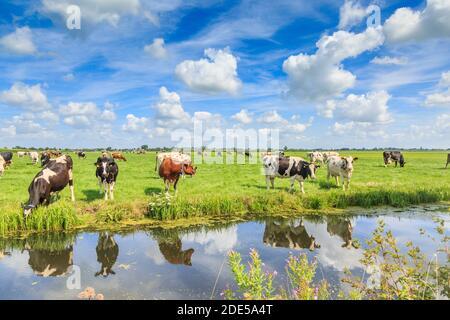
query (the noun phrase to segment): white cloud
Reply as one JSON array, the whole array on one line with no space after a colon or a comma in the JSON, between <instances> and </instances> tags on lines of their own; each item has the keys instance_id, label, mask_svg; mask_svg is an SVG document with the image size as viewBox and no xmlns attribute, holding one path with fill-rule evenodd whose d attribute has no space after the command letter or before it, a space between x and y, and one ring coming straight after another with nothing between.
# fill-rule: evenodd
<instances>
[{"instance_id":1,"label":"white cloud","mask_svg":"<svg viewBox=\"0 0 450 320\"><path fill-rule=\"evenodd\" d=\"M55 123L59 121L59 116L55 112L46 110L38 114L38 117L42 120L44 120L48 122L51 122Z\"/></svg>"},{"instance_id":2,"label":"white cloud","mask_svg":"<svg viewBox=\"0 0 450 320\"><path fill-rule=\"evenodd\" d=\"M128 114L126 117L126 123L122 125L122 130L128 132L132 132L149 133L149 119L145 117L140 118L132 114Z\"/></svg>"},{"instance_id":3,"label":"white cloud","mask_svg":"<svg viewBox=\"0 0 450 320\"><path fill-rule=\"evenodd\" d=\"M428 106L450 106L450 71L449 71L442 73L440 83L439 81L439 86L445 89L444 90L444 91L431 94L430 94L426 96L425 105Z\"/></svg>"},{"instance_id":4,"label":"white cloud","mask_svg":"<svg viewBox=\"0 0 450 320\"><path fill-rule=\"evenodd\" d=\"M245 109L243 109L239 112L235 114L231 117L231 118L243 124L250 124L252 121L252 115Z\"/></svg>"},{"instance_id":5,"label":"white cloud","mask_svg":"<svg viewBox=\"0 0 450 320\"><path fill-rule=\"evenodd\" d=\"M114 26L117 26L120 20L121 16L129 14L134 15L138 15L141 6L139 0L129 0L125 1L121 0L69 0L43 0L42 3L44 12L55 13L59 15L65 20L67 16L66 10L69 5L78 5L81 10L82 21L87 21L94 24L106 22Z\"/></svg>"},{"instance_id":6,"label":"white cloud","mask_svg":"<svg viewBox=\"0 0 450 320\"><path fill-rule=\"evenodd\" d=\"M74 74L73 73L69 73L63 76L63 80L69 82L74 80L75 78Z\"/></svg>"},{"instance_id":7,"label":"white cloud","mask_svg":"<svg viewBox=\"0 0 450 320\"><path fill-rule=\"evenodd\" d=\"M238 241L237 227L235 226L226 229L204 232L191 233L184 236L182 240L184 241L188 241L200 244L204 249L205 253L211 255L222 254L232 249L237 245Z\"/></svg>"},{"instance_id":8,"label":"white cloud","mask_svg":"<svg viewBox=\"0 0 450 320\"><path fill-rule=\"evenodd\" d=\"M100 110L95 103L91 102L70 102L65 105L60 106L59 112L64 118L64 123L70 126L80 128L97 127L101 124L105 124L109 127L109 122L113 122L116 118L116 114L111 110L109 102L105 103L105 107L104 110Z\"/></svg>"},{"instance_id":9,"label":"white cloud","mask_svg":"<svg viewBox=\"0 0 450 320\"><path fill-rule=\"evenodd\" d=\"M351 57L355 57L364 52L375 48L383 43L384 38L380 28L371 28L366 29L364 32L357 34L345 31L339 31L334 33L330 36L324 36L316 43L317 49L316 53L312 55L300 54L295 56L291 56L283 62L283 71L288 74L289 80L289 93L301 100L312 101L318 101L328 99L338 95L350 88L354 86L356 78L352 73L344 69L341 63L344 60Z\"/></svg>"},{"instance_id":10,"label":"white cloud","mask_svg":"<svg viewBox=\"0 0 450 320\"><path fill-rule=\"evenodd\" d=\"M337 135L354 137L362 139L366 139L368 138L375 139L378 141L382 139L386 139L390 136L377 124L368 122L361 122L349 121L347 122L335 122L332 128L333 133Z\"/></svg>"},{"instance_id":11,"label":"white cloud","mask_svg":"<svg viewBox=\"0 0 450 320\"><path fill-rule=\"evenodd\" d=\"M285 120L280 116L276 110L272 110L274 111L270 111L263 114L258 120L260 122L268 124L284 122Z\"/></svg>"},{"instance_id":12,"label":"white cloud","mask_svg":"<svg viewBox=\"0 0 450 320\"><path fill-rule=\"evenodd\" d=\"M195 61L191 60L186 60L177 65L175 71L177 77L193 90L208 93L213 93L226 92L230 94L237 94L241 88L242 84L237 74L237 58L231 54L227 47L223 50L217 50L209 48L204 51L206 58Z\"/></svg>"},{"instance_id":13,"label":"white cloud","mask_svg":"<svg viewBox=\"0 0 450 320\"><path fill-rule=\"evenodd\" d=\"M426 7L422 10L415 11L408 7L404 7L396 10L386 21L383 27L384 32L388 41L392 42L421 41L434 38L439 38L450 37L450 1L446 0L428 0Z\"/></svg>"},{"instance_id":14,"label":"white cloud","mask_svg":"<svg viewBox=\"0 0 450 320\"><path fill-rule=\"evenodd\" d=\"M157 59L162 59L166 57L167 56L167 52L164 46L164 39L160 38L155 38L151 44L145 46L144 49L145 52L150 54L153 57Z\"/></svg>"},{"instance_id":15,"label":"white cloud","mask_svg":"<svg viewBox=\"0 0 450 320\"><path fill-rule=\"evenodd\" d=\"M40 84L33 85L29 86L25 84L20 82L15 82L9 90L3 91L0 95L0 102L12 106L18 107L26 110L33 111L39 111L48 109L51 107L47 100L47 96L42 92Z\"/></svg>"},{"instance_id":16,"label":"white cloud","mask_svg":"<svg viewBox=\"0 0 450 320\"><path fill-rule=\"evenodd\" d=\"M340 15L339 26L338 24L339 29L345 29L350 28L355 25L359 24L366 15L366 9L362 7L358 1L346 0L344 4L340 8Z\"/></svg>"},{"instance_id":17,"label":"white cloud","mask_svg":"<svg viewBox=\"0 0 450 320\"><path fill-rule=\"evenodd\" d=\"M91 102L81 103L73 102L69 102L69 103L60 107L60 113L65 116L74 116L79 115L90 116L94 116L99 114L99 110L96 105L95 103Z\"/></svg>"},{"instance_id":18,"label":"white cloud","mask_svg":"<svg viewBox=\"0 0 450 320\"><path fill-rule=\"evenodd\" d=\"M182 105L180 96L176 92L172 92L168 91L166 87L160 87L159 93L160 99L154 106L156 113L155 118L157 127L168 128L176 128L190 123L191 119L190 115L184 110Z\"/></svg>"},{"instance_id":19,"label":"white cloud","mask_svg":"<svg viewBox=\"0 0 450 320\"><path fill-rule=\"evenodd\" d=\"M404 65L408 62L407 58L403 57L393 57L386 56L382 57L376 57L370 61L371 63L381 65Z\"/></svg>"},{"instance_id":20,"label":"white cloud","mask_svg":"<svg viewBox=\"0 0 450 320\"><path fill-rule=\"evenodd\" d=\"M8 126L0 128L0 133L2 137L12 137L16 136L17 132L16 131L16 127L13 125L8 125Z\"/></svg>"},{"instance_id":21,"label":"white cloud","mask_svg":"<svg viewBox=\"0 0 450 320\"><path fill-rule=\"evenodd\" d=\"M307 123L299 123L299 116L293 115L289 120L284 118L275 110L264 113L260 116L257 121L264 124L264 125L278 129L281 133L286 135L296 134L304 132L307 128L311 126L314 118L311 116Z\"/></svg>"},{"instance_id":22,"label":"white cloud","mask_svg":"<svg viewBox=\"0 0 450 320\"><path fill-rule=\"evenodd\" d=\"M387 103L390 98L389 94L385 91L380 91L376 92L371 92L361 95L349 94L345 99L339 100L328 100L324 108L318 112L321 113L326 117L337 117L335 118L358 122L375 123L385 123L391 121L392 117L388 111L388 107Z\"/></svg>"},{"instance_id":23,"label":"white cloud","mask_svg":"<svg viewBox=\"0 0 450 320\"><path fill-rule=\"evenodd\" d=\"M31 30L27 27L23 27L21 28L17 28L14 32L4 36L0 40L0 46L4 47L8 51L15 54L26 55L30 55L36 53L37 50L33 42L32 38L32 34Z\"/></svg>"}]
</instances>

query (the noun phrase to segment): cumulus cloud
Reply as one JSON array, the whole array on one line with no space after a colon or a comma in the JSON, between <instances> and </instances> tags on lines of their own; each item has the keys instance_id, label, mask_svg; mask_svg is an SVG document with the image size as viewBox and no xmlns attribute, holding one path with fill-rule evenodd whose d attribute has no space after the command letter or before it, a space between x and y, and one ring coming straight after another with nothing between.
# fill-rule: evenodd
<instances>
[{"instance_id":1,"label":"cumulus cloud","mask_svg":"<svg viewBox=\"0 0 450 320\"><path fill-rule=\"evenodd\" d=\"M339 29L345 29L350 28L355 25L359 24L366 15L366 9L362 7L358 1L346 0L344 4L340 7L339 22L339 26L338 24Z\"/></svg>"},{"instance_id":2,"label":"cumulus cloud","mask_svg":"<svg viewBox=\"0 0 450 320\"><path fill-rule=\"evenodd\" d=\"M120 20L121 16L129 14L134 15L138 14L141 6L139 0L129 0L125 1L119 0L111 0L107 1L101 0L43 0L42 3L44 12L57 14L66 20L67 15L66 11L69 5L78 5L80 8L83 21L87 21L94 24L106 22L114 26L117 26Z\"/></svg>"},{"instance_id":3,"label":"cumulus cloud","mask_svg":"<svg viewBox=\"0 0 450 320\"><path fill-rule=\"evenodd\" d=\"M379 124L364 122L349 121L347 122L335 122L332 128L332 132L337 135L344 136L344 135L352 137L356 137L362 139L372 138L378 140L382 139L386 139L390 136L381 128Z\"/></svg>"},{"instance_id":4,"label":"cumulus cloud","mask_svg":"<svg viewBox=\"0 0 450 320\"><path fill-rule=\"evenodd\" d=\"M128 132L136 132L145 133L145 134L149 133L149 119L145 117L138 117L132 114L128 114L126 117L126 123L122 125L122 130Z\"/></svg>"},{"instance_id":5,"label":"cumulus cloud","mask_svg":"<svg viewBox=\"0 0 450 320\"><path fill-rule=\"evenodd\" d=\"M378 91L376 92L371 92L361 95L349 94L345 99L337 100L327 100L325 107L318 112L329 118L334 117L341 119L358 122L375 123L386 123L392 120L392 118L389 112L387 103L391 96L385 91Z\"/></svg>"},{"instance_id":6,"label":"cumulus cloud","mask_svg":"<svg viewBox=\"0 0 450 320\"><path fill-rule=\"evenodd\" d=\"M153 107L156 112L155 117L156 128L160 128L158 132L161 134L165 133L167 129L185 127L186 125L191 123L191 118L189 114L185 111L182 105L180 96L175 92L171 92L164 86L159 89L159 100Z\"/></svg>"},{"instance_id":7,"label":"cumulus cloud","mask_svg":"<svg viewBox=\"0 0 450 320\"><path fill-rule=\"evenodd\" d=\"M204 51L206 58L195 61L191 60L186 60L177 65L175 71L177 77L191 89L197 91L211 94L214 93L225 92L231 94L237 94L243 85L237 75L237 58L229 52L228 48L221 50L217 50L209 48Z\"/></svg>"},{"instance_id":8,"label":"cumulus cloud","mask_svg":"<svg viewBox=\"0 0 450 320\"><path fill-rule=\"evenodd\" d=\"M63 122L68 125L73 127L82 128L86 128L105 121L108 122L114 121L116 117L114 112L110 109L108 109L108 104L109 103L105 104L105 110L100 110L95 103L91 102L70 102L65 105L60 106L59 112L64 118Z\"/></svg>"},{"instance_id":9,"label":"cumulus cloud","mask_svg":"<svg viewBox=\"0 0 450 320\"><path fill-rule=\"evenodd\" d=\"M221 254L226 252L232 249L237 245L238 241L237 226L233 226L226 229L203 232L191 233L184 236L182 240L187 241L194 242L200 244L204 249L205 253L210 255Z\"/></svg>"},{"instance_id":10,"label":"cumulus cloud","mask_svg":"<svg viewBox=\"0 0 450 320\"><path fill-rule=\"evenodd\" d=\"M286 119L279 114L276 110L266 112L259 117L257 121L261 123L270 128L271 127L278 129L282 134L302 133L309 127L311 126L313 121L313 117L310 117L307 123L300 123L299 120L300 117L296 115L291 116L290 119Z\"/></svg>"},{"instance_id":11,"label":"cumulus cloud","mask_svg":"<svg viewBox=\"0 0 450 320\"><path fill-rule=\"evenodd\" d=\"M243 109L239 112L235 114L231 117L231 118L243 124L250 124L252 121L252 115L245 109Z\"/></svg>"},{"instance_id":12,"label":"cumulus cloud","mask_svg":"<svg viewBox=\"0 0 450 320\"><path fill-rule=\"evenodd\" d=\"M23 55L30 55L36 53L37 50L33 42L32 38L32 34L31 30L27 27L21 27L23 28L18 28L12 33L6 35L0 38L0 45L9 52L16 54Z\"/></svg>"},{"instance_id":13,"label":"cumulus cloud","mask_svg":"<svg viewBox=\"0 0 450 320\"><path fill-rule=\"evenodd\" d=\"M144 47L144 51L149 54L153 57L157 59L162 59L166 57L167 56L167 52L164 46L164 39L160 38L155 38L151 44L147 45Z\"/></svg>"},{"instance_id":14,"label":"cumulus cloud","mask_svg":"<svg viewBox=\"0 0 450 320\"><path fill-rule=\"evenodd\" d=\"M412 10L411 8L405 7L398 9L387 19L383 27L384 32L388 41L394 43L410 41L421 41L434 38L443 38L450 37L450 2L446 0L427 0L427 6L422 10Z\"/></svg>"},{"instance_id":15,"label":"cumulus cloud","mask_svg":"<svg viewBox=\"0 0 450 320\"><path fill-rule=\"evenodd\" d=\"M15 82L9 90L3 91L0 95L0 102L1 102L10 106L18 107L26 110L33 111L40 111L48 109L51 107L44 92L41 89L41 85L39 84L29 86L21 82Z\"/></svg>"},{"instance_id":16,"label":"cumulus cloud","mask_svg":"<svg viewBox=\"0 0 450 320\"><path fill-rule=\"evenodd\" d=\"M280 116L276 110L272 110L274 111L270 111L263 114L258 120L260 122L268 124L284 122L285 120Z\"/></svg>"},{"instance_id":17,"label":"cumulus cloud","mask_svg":"<svg viewBox=\"0 0 450 320\"><path fill-rule=\"evenodd\" d=\"M2 132L12 137L18 135L34 135L38 134L40 137L45 136L49 133L49 130L38 122L35 120L39 119L43 119L41 117L37 117L33 114L29 113L24 113L24 114L13 116L11 119L7 120L3 126L5 128Z\"/></svg>"},{"instance_id":18,"label":"cumulus cloud","mask_svg":"<svg viewBox=\"0 0 450 320\"><path fill-rule=\"evenodd\" d=\"M357 56L366 51L374 49L381 45L385 39L380 28L374 28L370 27L361 33L357 34L345 31L338 31L329 36L324 36L316 43L317 49L316 53L312 55L301 54L291 56L283 62L283 71L288 74L289 82L289 93L299 99L307 101L318 101L328 99L338 95L350 88L354 86L356 78L352 73L344 69L341 63L345 59Z\"/></svg>"},{"instance_id":19,"label":"cumulus cloud","mask_svg":"<svg viewBox=\"0 0 450 320\"><path fill-rule=\"evenodd\" d=\"M430 94L426 96L425 105L428 106L450 106L450 71L449 71L442 73L440 82L439 83L439 87L443 88L445 90L444 91L431 94Z\"/></svg>"},{"instance_id":20,"label":"cumulus cloud","mask_svg":"<svg viewBox=\"0 0 450 320\"><path fill-rule=\"evenodd\" d=\"M370 61L371 63L381 65L404 65L408 62L407 58L403 57L393 57L386 56L382 57L376 57Z\"/></svg>"}]
</instances>

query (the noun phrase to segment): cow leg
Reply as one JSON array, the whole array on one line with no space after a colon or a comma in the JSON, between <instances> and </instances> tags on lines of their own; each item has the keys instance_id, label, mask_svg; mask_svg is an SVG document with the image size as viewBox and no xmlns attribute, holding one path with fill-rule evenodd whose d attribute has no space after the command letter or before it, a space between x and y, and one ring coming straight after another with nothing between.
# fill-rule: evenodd
<instances>
[{"instance_id":1,"label":"cow leg","mask_svg":"<svg viewBox=\"0 0 450 320\"><path fill-rule=\"evenodd\" d=\"M165 181L164 179L165 187L165 192L168 193L169 191L170 186L170 182L167 178Z\"/></svg>"},{"instance_id":2,"label":"cow leg","mask_svg":"<svg viewBox=\"0 0 450 320\"><path fill-rule=\"evenodd\" d=\"M300 180L299 183L302 194L304 194L305 193L304 188L304 181L302 180Z\"/></svg>"},{"instance_id":3,"label":"cow leg","mask_svg":"<svg viewBox=\"0 0 450 320\"><path fill-rule=\"evenodd\" d=\"M273 190L274 188L274 183L275 177L271 177L270 179L271 181L271 186Z\"/></svg>"},{"instance_id":4,"label":"cow leg","mask_svg":"<svg viewBox=\"0 0 450 320\"><path fill-rule=\"evenodd\" d=\"M105 195L104 199L107 200L108 200L108 193L109 185L106 180L105 180L103 184L104 184Z\"/></svg>"},{"instance_id":5,"label":"cow leg","mask_svg":"<svg viewBox=\"0 0 450 320\"><path fill-rule=\"evenodd\" d=\"M270 183L271 179L269 175L268 177L267 174L265 178L266 182L266 189L269 190L270 188Z\"/></svg>"},{"instance_id":6,"label":"cow leg","mask_svg":"<svg viewBox=\"0 0 450 320\"><path fill-rule=\"evenodd\" d=\"M294 187L295 179L296 178L291 178L290 181L290 185L289 192L292 192Z\"/></svg>"},{"instance_id":7,"label":"cow leg","mask_svg":"<svg viewBox=\"0 0 450 320\"><path fill-rule=\"evenodd\" d=\"M99 187L99 194L102 194L102 189L103 185L101 177L98 177Z\"/></svg>"},{"instance_id":8,"label":"cow leg","mask_svg":"<svg viewBox=\"0 0 450 320\"><path fill-rule=\"evenodd\" d=\"M111 182L109 186L110 188L110 199L113 200L114 200L114 192L115 182L113 182L115 181Z\"/></svg>"},{"instance_id":9,"label":"cow leg","mask_svg":"<svg viewBox=\"0 0 450 320\"><path fill-rule=\"evenodd\" d=\"M336 186L339 187L340 186L339 181L339 176L335 176L335 178Z\"/></svg>"},{"instance_id":10,"label":"cow leg","mask_svg":"<svg viewBox=\"0 0 450 320\"><path fill-rule=\"evenodd\" d=\"M395 161L395 167L397 167L397 161Z\"/></svg>"},{"instance_id":11,"label":"cow leg","mask_svg":"<svg viewBox=\"0 0 450 320\"><path fill-rule=\"evenodd\" d=\"M175 195L177 194L177 184L179 180L179 177L181 176L178 175L174 183L174 187Z\"/></svg>"},{"instance_id":12,"label":"cow leg","mask_svg":"<svg viewBox=\"0 0 450 320\"><path fill-rule=\"evenodd\" d=\"M74 203L75 199L74 190L73 180L73 176L72 169L70 169L68 173L69 173L69 186L71 194L71 199Z\"/></svg>"},{"instance_id":13,"label":"cow leg","mask_svg":"<svg viewBox=\"0 0 450 320\"><path fill-rule=\"evenodd\" d=\"M446 165L445 168L447 168L449 163L450 163L448 160Z\"/></svg>"}]
</instances>

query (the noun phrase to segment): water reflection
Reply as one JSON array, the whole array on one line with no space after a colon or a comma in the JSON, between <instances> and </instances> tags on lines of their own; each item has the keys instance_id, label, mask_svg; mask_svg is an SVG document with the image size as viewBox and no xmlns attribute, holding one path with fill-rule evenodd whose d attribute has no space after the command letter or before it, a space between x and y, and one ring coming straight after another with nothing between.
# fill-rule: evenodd
<instances>
[{"instance_id":1,"label":"water reflection","mask_svg":"<svg viewBox=\"0 0 450 320\"><path fill-rule=\"evenodd\" d=\"M357 248L353 242L352 236L353 228L351 221L347 218L337 217L331 217L333 216L327 218L327 232L332 236L336 235L342 239L343 241L342 247L350 249L351 248Z\"/></svg>"},{"instance_id":2,"label":"water reflection","mask_svg":"<svg viewBox=\"0 0 450 320\"><path fill-rule=\"evenodd\" d=\"M275 247L283 247L293 249L309 249L310 251L322 247L316 241L314 236L310 235L307 231L302 218L298 221L270 221L266 222L263 238L263 243Z\"/></svg>"},{"instance_id":3,"label":"water reflection","mask_svg":"<svg viewBox=\"0 0 450 320\"><path fill-rule=\"evenodd\" d=\"M182 248L183 246L178 231L173 229L171 230L155 229L151 234L153 238L157 241L160 252L168 263L176 265L181 265L192 266L192 256L195 250L191 248L184 250Z\"/></svg>"},{"instance_id":4,"label":"water reflection","mask_svg":"<svg viewBox=\"0 0 450 320\"><path fill-rule=\"evenodd\" d=\"M97 257L97 261L102 265L99 271L95 273L96 277L100 275L107 278L110 274L115 275L114 269L112 269L118 257L119 253L119 247L115 240L113 235L108 232L101 232L99 235L97 244L96 249Z\"/></svg>"}]
</instances>

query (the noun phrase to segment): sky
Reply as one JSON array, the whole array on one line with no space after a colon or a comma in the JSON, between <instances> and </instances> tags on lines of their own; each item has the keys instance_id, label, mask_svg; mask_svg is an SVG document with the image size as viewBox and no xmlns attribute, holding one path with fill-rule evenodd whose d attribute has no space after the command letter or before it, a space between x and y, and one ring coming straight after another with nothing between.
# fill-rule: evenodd
<instances>
[{"instance_id":1,"label":"sky","mask_svg":"<svg viewBox=\"0 0 450 320\"><path fill-rule=\"evenodd\" d=\"M371 148L375 147L428 148L450 148L450 0L409 1L386 1L282 0L278 1L172 0L47 0L37 1L11 0L0 2L0 147L24 146L28 147L87 148L99 147L132 148L146 144L153 147L179 146L194 137L194 123L202 123L201 144L218 147L235 129L259 133L277 129L280 145L292 148Z\"/></svg>"}]
</instances>

